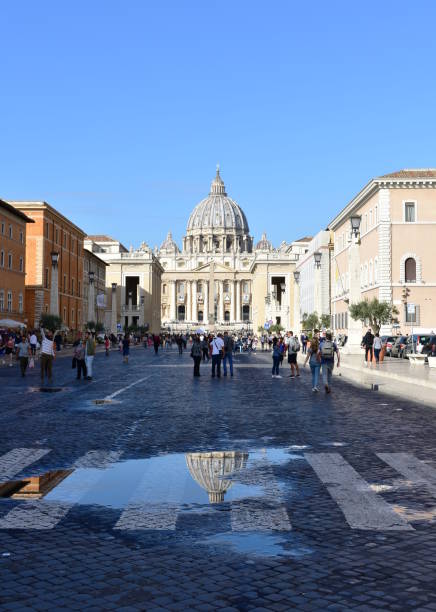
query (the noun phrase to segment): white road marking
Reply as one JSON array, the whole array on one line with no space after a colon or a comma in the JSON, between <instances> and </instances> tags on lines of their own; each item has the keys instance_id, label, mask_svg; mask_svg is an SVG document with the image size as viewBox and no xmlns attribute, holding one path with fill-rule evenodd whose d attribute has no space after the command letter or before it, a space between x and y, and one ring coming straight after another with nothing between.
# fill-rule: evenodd
<instances>
[{"instance_id":1,"label":"white road marking","mask_svg":"<svg viewBox=\"0 0 436 612\"><path fill-rule=\"evenodd\" d=\"M424 485L432 496L436 497L436 470L429 465L418 459L411 454L405 453L376 453L379 458L401 474L408 480L415 485Z\"/></svg>"},{"instance_id":2,"label":"white road marking","mask_svg":"<svg viewBox=\"0 0 436 612\"><path fill-rule=\"evenodd\" d=\"M149 376L144 377L124 387L105 397L104 400L110 400L116 397L123 392L144 381L149 379L153 375L149 375Z\"/></svg>"},{"instance_id":3,"label":"white road marking","mask_svg":"<svg viewBox=\"0 0 436 612\"><path fill-rule=\"evenodd\" d=\"M398 515L388 503L372 491L370 485L337 453L304 453L305 457L319 478L327 487L329 493L339 506L351 528L357 529L381 531L386 530L414 530L404 518Z\"/></svg>"},{"instance_id":4,"label":"white road marking","mask_svg":"<svg viewBox=\"0 0 436 612\"><path fill-rule=\"evenodd\" d=\"M275 478L271 464L265 456L259 463L259 469L261 469L266 480L264 487L265 497L257 498L247 498L240 501L236 500L231 502L231 524L232 530L237 532L246 531L290 531L292 528L290 520L284 504L281 492Z\"/></svg>"},{"instance_id":5,"label":"white road marking","mask_svg":"<svg viewBox=\"0 0 436 612\"><path fill-rule=\"evenodd\" d=\"M158 457L147 462L143 476L124 511L115 525L113 529L124 530L146 529L155 530L175 530L188 474L185 467L182 476L179 470L169 471L166 462L160 462Z\"/></svg>"},{"instance_id":6,"label":"white road marking","mask_svg":"<svg viewBox=\"0 0 436 612\"><path fill-rule=\"evenodd\" d=\"M89 451L86 455L76 461L73 467L75 471L64 480L45 498L37 500L24 500L0 519L0 529L27 529L44 530L54 528L67 514L72 507L79 502L84 495L103 477L105 467L116 460L121 456L121 452Z\"/></svg>"},{"instance_id":7,"label":"white road marking","mask_svg":"<svg viewBox=\"0 0 436 612\"><path fill-rule=\"evenodd\" d=\"M15 448L0 457L0 482L4 482L11 479L25 468L38 460L50 452L50 449L38 448Z\"/></svg>"}]
</instances>

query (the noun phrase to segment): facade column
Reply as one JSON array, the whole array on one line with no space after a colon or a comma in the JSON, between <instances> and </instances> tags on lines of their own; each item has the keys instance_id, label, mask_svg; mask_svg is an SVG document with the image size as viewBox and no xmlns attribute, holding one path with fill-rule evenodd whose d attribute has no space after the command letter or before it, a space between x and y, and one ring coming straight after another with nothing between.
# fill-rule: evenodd
<instances>
[{"instance_id":1,"label":"facade column","mask_svg":"<svg viewBox=\"0 0 436 612\"><path fill-rule=\"evenodd\" d=\"M186 320L188 321L192 321L192 312L191 291L191 281L187 280L185 283L187 295L187 305Z\"/></svg>"},{"instance_id":2,"label":"facade column","mask_svg":"<svg viewBox=\"0 0 436 612\"><path fill-rule=\"evenodd\" d=\"M117 332L117 283L112 283L111 304L111 333L116 334Z\"/></svg>"},{"instance_id":3,"label":"facade column","mask_svg":"<svg viewBox=\"0 0 436 612\"><path fill-rule=\"evenodd\" d=\"M59 281L58 276L58 263L59 253L51 253L52 263L51 275L50 298L50 314L54 315L59 316L59 290L58 285Z\"/></svg>"},{"instance_id":4,"label":"facade column","mask_svg":"<svg viewBox=\"0 0 436 612\"><path fill-rule=\"evenodd\" d=\"M237 280L239 281L236 281L236 315L235 320L236 322L240 322L241 318L241 281Z\"/></svg>"},{"instance_id":5,"label":"facade column","mask_svg":"<svg viewBox=\"0 0 436 612\"><path fill-rule=\"evenodd\" d=\"M192 320L196 322L198 321L198 316L197 311L198 313L197 304L198 306L197 299L197 282L195 279L192 284Z\"/></svg>"},{"instance_id":6,"label":"facade column","mask_svg":"<svg viewBox=\"0 0 436 612\"><path fill-rule=\"evenodd\" d=\"M170 280L171 290L170 311L170 317L171 321L175 321L176 319L176 306L177 302L176 289L176 281L172 280L171 282Z\"/></svg>"},{"instance_id":7,"label":"facade column","mask_svg":"<svg viewBox=\"0 0 436 612\"><path fill-rule=\"evenodd\" d=\"M203 304L203 323L207 325L208 323L209 310L208 299L209 292L208 287L208 282L209 281L206 280L202 281L204 289L204 293L203 295L204 299Z\"/></svg>"},{"instance_id":8,"label":"facade column","mask_svg":"<svg viewBox=\"0 0 436 612\"><path fill-rule=\"evenodd\" d=\"M230 280L230 292L231 296L230 309L230 320L232 323L236 320L235 313L235 283L233 279L231 282Z\"/></svg>"},{"instance_id":9,"label":"facade column","mask_svg":"<svg viewBox=\"0 0 436 612\"><path fill-rule=\"evenodd\" d=\"M223 292L224 287L224 283L221 279L219 282L219 309L218 313L219 321L222 322L224 321L224 290Z\"/></svg>"}]
</instances>

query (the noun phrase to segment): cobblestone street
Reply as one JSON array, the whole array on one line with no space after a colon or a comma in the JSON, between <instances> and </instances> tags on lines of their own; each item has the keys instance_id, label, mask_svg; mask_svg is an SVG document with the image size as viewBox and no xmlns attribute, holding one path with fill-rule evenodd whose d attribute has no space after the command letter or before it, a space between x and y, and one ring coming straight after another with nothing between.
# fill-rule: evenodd
<instances>
[{"instance_id":1,"label":"cobblestone street","mask_svg":"<svg viewBox=\"0 0 436 612\"><path fill-rule=\"evenodd\" d=\"M194 379L188 350L180 357L175 350L153 351L134 348L127 366L117 351L96 355L93 381L77 381L68 355L55 360L53 393L39 391L39 370L35 369L22 380L17 367L1 369L0 378L4 394L1 413L0 482L4 484L56 472L55 479L41 498L22 499L6 486L0 504L0 606L2 610L278 610L436 610L436 426L434 409L374 391L334 377L332 395L312 394L309 373L304 369L300 378L290 379L287 365L280 379L272 379L270 353L236 355L234 378L211 379L209 365L201 364L201 378Z\"/></svg>"}]
</instances>

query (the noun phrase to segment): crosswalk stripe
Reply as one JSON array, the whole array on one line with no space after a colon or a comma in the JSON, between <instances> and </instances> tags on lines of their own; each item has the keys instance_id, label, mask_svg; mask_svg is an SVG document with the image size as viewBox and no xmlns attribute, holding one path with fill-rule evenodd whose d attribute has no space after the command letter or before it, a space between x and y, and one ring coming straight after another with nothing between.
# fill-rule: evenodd
<instances>
[{"instance_id":1,"label":"crosswalk stripe","mask_svg":"<svg viewBox=\"0 0 436 612\"><path fill-rule=\"evenodd\" d=\"M15 448L0 457L0 483L10 480L28 466L37 461L50 452L50 449L38 448Z\"/></svg>"},{"instance_id":2,"label":"crosswalk stripe","mask_svg":"<svg viewBox=\"0 0 436 612\"><path fill-rule=\"evenodd\" d=\"M53 529L67 514L72 507L79 502L84 495L102 478L104 473L103 469L120 457L122 452L90 451L85 455L76 461L73 467L75 471L57 486L52 493L54 499L50 499L50 494L45 498L38 500L26 500L22 502L0 519L0 529L31 529L40 530Z\"/></svg>"},{"instance_id":3,"label":"crosswalk stripe","mask_svg":"<svg viewBox=\"0 0 436 612\"><path fill-rule=\"evenodd\" d=\"M113 529L122 530L149 529L156 530L175 530L180 507L179 501L183 496L187 474L181 477L179 471L168 472L156 461L153 471L153 478L161 482L159 493L159 503L154 499L150 480L149 465L128 504Z\"/></svg>"},{"instance_id":4,"label":"crosswalk stripe","mask_svg":"<svg viewBox=\"0 0 436 612\"><path fill-rule=\"evenodd\" d=\"M367 530L413 530L412 526L408 524L406 520L394 511L388 503L372 491L369 484L337 453L304 453L305 457L319 478L327 487L329 493L338 505L351 528Z\"/></svg>"},{"instance_id":5,"label":"crosswalk stripe","mask_svg":"<svg viewBox=\"0 0 436 612\"><path fill-rule=\"evenodd\" d=\"M260 499L256 498L253 499L249 498L239 501L236 500L231 503L231 523L232 531L290 531L292 528L287 511L284 505L281 492L276 480L270 463L266 457L259 463L266 478L264 487L265 497Z\"/></svg>"},{"instance_id":6,"label":"crosswalk stripe","mask_svg":"<svg viewBox=\"0 0 436 612\"><path fill-rule=\"evenodd\" d=\"M378 457L406 478L415 485L424 485L432 496L436 497L436 470L429 465L418 459L414 455L402 452L400 453L377 453Z\"/></svg>"}]
</instances>

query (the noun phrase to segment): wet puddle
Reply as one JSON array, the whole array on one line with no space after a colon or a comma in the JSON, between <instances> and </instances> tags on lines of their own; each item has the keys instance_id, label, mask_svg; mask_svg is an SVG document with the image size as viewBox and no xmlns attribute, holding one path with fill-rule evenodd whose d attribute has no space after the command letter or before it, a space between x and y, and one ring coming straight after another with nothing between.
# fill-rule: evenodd
<instances>
[{"instance_id":1,"label":"wet puddle","mask_svg":"<svg viewBox=\"0 0 436 612\"><path fill-rule=\"evenodd\" d=\"M22 528L24 520L25 528L41 529L54 528L75 506L88 507L92 513L99 508L111 511L112 529L138 532L144 530L178 532L195 538L198 543L230 547L239 553L268 556L284 555L296 558L312 552L302 546L296 546L285 502L286 496L292 489L292 483L274 473L274 466L280 467L290 462L303 459L303 454L291 451L290 447L235 451L212 451L158 455L151 458L119 460L120 452L90 451L67 470L53 470L37 476L12 480L0 484L0 497L17 500L17 505L0 519L0 528Z\"/></svg>"}]
</instances>

